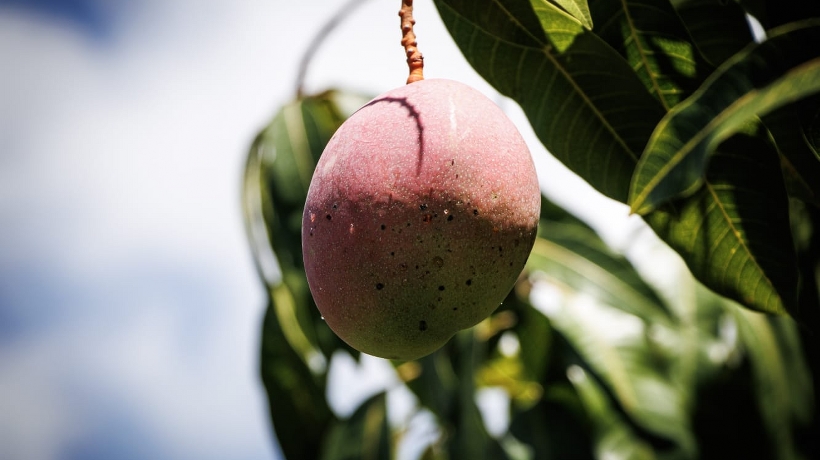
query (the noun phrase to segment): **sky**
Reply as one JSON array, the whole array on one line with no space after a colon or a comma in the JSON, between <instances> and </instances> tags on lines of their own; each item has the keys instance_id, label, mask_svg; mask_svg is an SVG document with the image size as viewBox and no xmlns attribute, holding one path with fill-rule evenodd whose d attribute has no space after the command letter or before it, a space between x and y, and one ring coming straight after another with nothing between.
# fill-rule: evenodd
<instances>
[{"instance_id":1,"label":"sky","mask_svg":"<svg viewBox=\"0 0 820 460\"><path fill-rule=\"evenodd\" d=\"M280 456L270 430L265 394L258 376L258 349L265 299L245 240L240 204L242 169L250 141L282 105L294 97L299 60L316 32L341 4L337 1L219 0L0 0L0 460L182 459L268 459ZM555 161L539 144L517 106L494 92L466 63L441 23L430 0L415 1L419 47L425 56L425 76L455 79L474 86L503 107L520 128L534 155L543 191L593 225L615 249L644 253L654 240L640 246L646 228L624 207L602 197ZM375 95L403 84L407 72L400 43L398 1L369 0L338 26L313 59L306 82L307 93L337 87ZM385 363L367 359L361 373L339 377L329 396L338 413L350 412L365 392L390 384L390 379L373 381L367 372Z\"/></svg>"}]
</instances>

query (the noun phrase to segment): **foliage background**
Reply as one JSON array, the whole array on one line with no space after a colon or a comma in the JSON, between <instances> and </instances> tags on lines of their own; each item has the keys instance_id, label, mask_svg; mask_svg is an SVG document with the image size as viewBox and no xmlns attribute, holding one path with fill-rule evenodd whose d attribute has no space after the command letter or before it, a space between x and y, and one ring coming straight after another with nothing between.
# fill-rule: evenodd
<instances>
[{"instance_id":1,"label":"foliage background","mask_svg":"<svg viewBox=\"0 0 820 460\"><path fill-rule=\"evenodd\" d=\"M350 415L336 414L320 396L326 392L328 371L341 356L360 356L329 333L313 305L303 273L299 243L301 209L311 168L335 128L365 100L342 92L328 92L300 99L284 107L252 144L246 171L246 213L260 273L271 291L262 344L262 375L269 393L272 419L286 456L294 458L392 458L413 441L413 419L430 414L433 436L420 455L425 458L721 458L727 456L809 459L817 454L814 384L803 353L817 369L813 328L818 324L816 179L819 162L813 131L819 108L811 96L819 90L820 55L802 45L820 36L819 11L764 2L755 5L693 0L672 4L598 0L549 2L520 0L473 2L438 0L435 6L469 63L500 92L518 101L537 135L553 155L602 193L640 213L655 233L678 252L696 279L681 271L675 288L656 289L629 260L611 250L592 228L545 199L540 234L524 274L502 307L477 327L457 335L444 349L418 361L394 363L398 389L410 390L413 406L402 421L388 420L387 390L375 394ZM757 44L742 8L755 13L769 37ZM481 411L481 392L501 395L501 408ZM506 418L491 434L488 430L494 417ZM803 322L803 334L786 312Z\"/></svg>"}]
</instances>

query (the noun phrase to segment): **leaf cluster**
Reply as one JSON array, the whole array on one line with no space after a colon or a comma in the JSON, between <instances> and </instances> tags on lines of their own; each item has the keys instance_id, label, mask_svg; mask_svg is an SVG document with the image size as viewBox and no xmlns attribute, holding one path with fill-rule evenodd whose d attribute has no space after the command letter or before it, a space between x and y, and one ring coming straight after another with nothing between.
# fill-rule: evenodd
<instances>
[{"instance_id":1,"label":"leaf cluster","mask_svg":"<svg viewBox=\"0 0 820 460\"><path fill-rule=\"evenodd\" d=\"M633 212L642 215L659 236L683 258L696 278L718 293L760 312L797 314L799 275L790 224L789 197L817 207L820 190L820 159L811 133L820 113L816 94L820 91L820 47L807 44L820 42L820 6L813 2L801 2L689 0L565 0L552 3L544 0L435 0L442 19L468 61L494 87L520 104L541 141L551 153L604 195L629 205ZM746 15L754 15L762 26L760 42L756 41Z\"/></svg>"}]
</instances>

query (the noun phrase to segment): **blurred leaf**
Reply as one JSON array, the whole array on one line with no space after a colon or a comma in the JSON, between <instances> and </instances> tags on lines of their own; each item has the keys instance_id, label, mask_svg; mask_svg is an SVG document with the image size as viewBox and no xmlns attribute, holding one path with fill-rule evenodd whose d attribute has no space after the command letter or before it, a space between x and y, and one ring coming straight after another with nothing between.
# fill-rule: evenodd
<instances>
[{"instance_id":1,"label":"blurred leaf","mask_svg":"<svg viewBox=\"0 0 820 460\"><path fill-rule=\"evenodd\" d=\"M721 142L738 132L748 132L750 125L755 123L758 117L786 104L820 91L820 48L805 46L805 43L820 43L820 18L789 25L773 31L768 40L758 45L747 48L722 65L703 85L696 93L672 109L657 126L638 164L630 191L629 203L634 213L645 214L673 198L692 194L703 183L708 157L715 152Z\"/></svg>"},{"instance_id":2,"label":"blurred leaf","mask_svg":"<svg viewBox=\"0 0 820 460\"><path fill-rule=\"evenodd\" d=\"M286 459L318 458L320 447L330 425L336 421L325 400L326 368L327 360L336 348L349 348L324 325L312 300L303 269L301 251L301 216L308 185L316 162L329 138L344 119L339 106L343 98L340 93L327 92L286 105L254 141L249 153L244 176L243 205L246 227L260 278L266 283L269 293L269 304L263 325L261 353L261 372L269 400L274 429Z\"/></svg>"},{"instance_id":3,"label":"blurred leaf","mask_svg":"<svg viewBox=\"0 0 820 460\"><path fill-rule=\"evenodd\" d=\"M577 20L587 28L592 30L593 24L590 9L586 0L551 0L561 7L574 18Z\"/></svg>"},{"instance_id":4,"label":"blurred leaf","mask_svg":"<svg viewBox=\"0 0 820 460\"><path fill-rule=\"evenodd\" d=\"M626 259L612 253L594 232L579 226L554 222L545 222L542 226L546 238L540 237L536 240L527 265L527 270L545 273L551 278L571 288L573 292L586 294L607 304L636 315L644 320L667 325L671 324L671 317L664 304L651 287L647 285Z\"/></svg>"},{"instance_id":5,"label":"blurred leaf","mask_svg":"<svg viewBox=\"0 0 820 460\"><path fill-rule=\"evenodd\" d=\"M448 436L448 451L451 459L499 460L504 460L508 458L503 448L498 441L491 437L487 431L476 403L476 373L479 363L483 362L486 357L486 351L480 342L476 340L472 329L457 334L454 338L458 352L452 359L458 376L458 388L453 399L453 405L450 415L442 424Z\"/></svg>"},{"instance_id":6,"label":"blurred leaf","mask_svg":"<svg viewBox=\"0 0 820 460\"><path fill-rule=\"evenodd\" d=\"M820 104L815 106L814 113L807 113L808 116L801 125L805 141L808 146L814 154L816 158L820 161Z\"/></svg>"},{"instance_id":7,"label":"blurred leaf","mask_svg":"<svg viewBox=\"0 0 820 460\"><path fill-rule=\"evenodd\" d=\"M505 389L509 395L514 405L522 408L531 407L542 397L543 389L541 385L529 379L525 372L525 368L522 362L516 357L497 357L484 363L479 370L476 377L476 384L480 387L497 387ZM528 343L527 348L537 348L539 343Z\"/></svg>"},{"instance_id":8,"label":"blurred leaf","mask_svg":"<svg viewBox=\"0 0 820 460\"><path fill-rule=\"evenodd\" d=\"M399 365L399 376L403 373L401 368L411 363L419 363L417 371L410 373L415 377L406 383L409 389L419 398L419 402L434 413L443 431L441 445L446 451L450 459L467 458L471 459L502 460L507 457L501 444L488 434L475 400L477 366L485 361L485 342L476 340L474 328L460 332L441 349L417 361L412 361ZM433 455L432 449L428 455Z\"/></svg>"},{"instance_id":9,"label":"blurred leaf","mask_svg":"<svg viewBox=\"0 0 820 460\"><path fill-rule=\"evenodd\" d=\"M533 459L569 459L580 460L593 459L593 445L589 420L576 392L566 382L559 384L554 384L548 387L548 391L538 404L526 410L514 414L511 422L510 433L533 450Z\"/></svg>"},{"instance_id":10,"label":"blurred leaf","mask_svg":"<svg viewBox=\"0 0 820 460\"><path fill-rule=\"evenodd\" d=\"M247 231L259 273L277 300L276 314L286 327L286 338L303 359L304 363L315 370L324 365L336 349L345 348L355 356L359 354L336 337L322 321L311 296L304 272L301 249L301 220L305 198L315 165L327 142L344 120L350 106L364 98L333 91L330 91L286 104L276 115L268 126L261 131L252 144L246 165L243 201Z\"/></svg>"},{"instance_id":11,"label":"blurred leaf","mask_svg":"<svg viewBox=\"0 0 820 460\"><path fill-rule=\"evenodd\" d=\"M656 357L646 336L647 324L640 319L613 306L609 306L575 293L567 286L561 286L564 290L565 301L543 309L553 325L567 340L612 393L619 407L636 423L648 432L672 441L681 453L692 453L696 444L690 432L686 390L671 383L668 369L671 359L665 362ZM549 280L555 287L560 286L555 280Z\"/></svg>"},{"instance_id":12,"label":"blurred leaf","mask_svg":"<svg viewBox=\"0 0 820 460\"><path fill-rule=\"evenodd\" d=\"M575 19L554 5L542 0L436 0L435 4L444 23L471 66L494 87L520 104L541 141L553 155L602 193L625 203L633 169L655 125L663 117L664 107L645 90L641 81L625 60L605 42Z\"/></svg>"},{"instance_id":13,"label":"blurred leaf","mask_svg":"<svg viewBox=\"0 0 820 460\"><path fill-rule=\"evenodd\" d=\"M447 420L452 412L458 384L458 379L450 359L453 346L453 339L442 348L432 354L415 361L408 362L400 365L398 374L402 376L401 367L413 366L412 379L405 382L409 389L418 397L421 405L429 409L439 420Z\"/></svg>"},{"instance_id":14,"label":"blurred leaf","mask_svg":"<svg viewBox=\"0 0 820 460\"><path fill-rule=\"evenodd\" d=\"M684 0L675 5L678 14L685 25L700 54L715 68L748 45L753 42L753 37L743 9L736 1L712 0Z\"/></svg>"},{"instance_id":15,"label":"blurred leaf","mask_svg":"<svg viewBox=\"0 0 820 460\"><path fill-rule=\"evenodd\" d=\"M611 405L608 395L580 366L571 366L567 371L570 381L574 386L585 408L594 427L597 458L620 458L640 460L647 460L657 458L651 446L635 434L628 423L624 421L618 411Z\"/></svg>"},{"instance_id":16,"label":"blurred leaf","mask_svg":"<svg viewBox=\"0 0 820 460\"><path fill-rule=\"evenodd\" d=\"M763 415L762 419L774 447L773 458L784 459L800 458L796 451L793 427L795 419L806 423L811 417L814 403L812 394L811 379L805 366L800 348L796 343L797 331L792 320L788 318L771 318L742 309L734 309L739 326L740 333L748 352L754 374L755 388L758 404Z\"/></svg>"},{"instance_id":17,"label":"blurred leaf","mask_svg":"<svg viewBox=\"0 0 820 460\"><path fill-rule=\"evenodd\" d=\"M781 155L781 162L786 185L790 195L820 207L820 159L814 155L809 140L806 136L806 128L809 124L814 111L820 110L820 97L815 96L781 108L763 118L763 122L771 134Z\"/></svg>"},{"instance_id":18,"label":"blurred leaf","mask_svg":"<svg viewBox=\"0 0 820 460\"><path fill-rule=\"evenodd\" d=\"M277 319L275 303L272 296L264 319L261 350L261 376L267 392L270 406L270 413L276 435L285 458L290 459L318 458L320 446L332 423L336 420L325 399L325 376L314 375L304 362L287 341L282 326Z\"/></svg>"},{"instance_id":19,"label":"blurred leaf","mask_svg":"<svg viewBox=\"0 0 820 460\"><path fill-rule=\"evenodd\" d=\"M388 460L392 459L391 435L387 420L386 393L379 393L363 403L353 414L349 419L336 422L332 429L326 437L321 460ZM318 458L316 457L298 457L302 458Z\"/></svg>"},{"instance_id":20,"label":"blurred leaf","mask_svg":"<svg viewBox=\"0 0 820 460\"><path fill-rule=\"evenodd\" d=\"M802 424L806 424L810 422L816 411L816 396L813 391L813 386L811 371L807 364L800 341L800 334L796 323L791 318L774 318L769 317L768 321L773 330L780 353L779 359L784 369L784 376L787 380L789 400L789 412L795 422Z\"/></svg>"},{"instance_id":21,"label":"blurred leaf","mask_svg":"<svg viewBox=\"0 0 820 460\"><path fill-rule=\"evenodd\" d=\"M553 355L553 331L546 317L532 307L528 301L521 301L529 298L529 283L519 281L505 300L503 306L508 307L517 315L517 320L512 329L519 342L519 351L516 361L520 366L521 379L527 384L527 391L526 396L530 396L535 390L532 386L544 381ZM513 398L513 403L522 401ZM542 215L545 208L542 206ZM542 387L539 391L543 391Z\"/></svg>"},{"instance_id":22,"label":"blurred leaf","mask_svg":"<svg viewBox=\"0 0 820 460\"><path fill-rule=\"evenodd\" d=\"M300 308L305 308L305 304L297 302L290 287L293 283L284 282L273 287L270 292L273 309L276 315L277 322L280 327L289 346L298 354L305 364L315 372L323 372L326 364L326 359L322 357L315 346L316 338L307 335L313 330L309 324L304 325L304 318L301 325L298 316Z\"/></svg>"},{"instance_id":23,"label":"blurred leaf","mask_svg":"<svg viewBox=\"0 0 820 460\"><path fill-rule=\"evenodd\" d=\"M798 251L798 263L801 276L801 289L799 294L800 308L796 320L799 325L799 337L792 337L795 341L799 338L801 350L811 374L811 387L814 403L805 408L814 411L813 418L810 423L800 426L801 446L805 448L806 457L818 457L820 453L820 440L814 434L820 432L820 406L817 401L820 396L820 337L818 333L820 322L820 209L809 206L798 206L799 212L795 212L796 228L802 229L804 235L797 235L796 240ZM787 359L799 355L787 350L785 354ZM788 347L795 347L795 342L791 341ZM814 440L806 444L806 438Z\"/></svg>"},{"instance_id":24,"label":"blurred leaf","mask_svg":"<svg viewBox=\"0 0 820 460\"><path fill-rule=\"evenodd\" d=\"M693 452L694 442L688 428L687 395L670 382L669 363L659 360L647 338L649 325L663 328L674 335L675 322L663 302L626 260L611 253L595 233L582 227L564 223L546 222L544 232L549 238L538 237L527 265L532 280L543 289L549 287L549 297L541 291L531 300L549 319L554 328L564 336L581 357L605 383L627 415L647 431L674 441L682 452Z\"/></svg>"},{"instance_id":25,"label":"blurred leaf","mask_svg":"<svg viewBox=\"0 0 820 460\"><path fill-rule=\"evenodd\" d=\"M721 151L712 158L705 185L694 195L675 203L676 210L660 209L645 218L658 235L681 255L693 274L710 289L739 302L750 309L781 314L795 310L797 285L796 263L789 221L788 204L777 154L770 145L759 137L734 136L722 145Z\"/></svg>"},{"instance_id":26,"label":"blurred leaf","mask_svg":"<svg viewBox=\"0 0 820 460\"><path fill-rule=\"evenodd\" d=\"M263 279L269 284L277 282L276 277L266 265L270 265L271 249L282 268L303 268L301 249L301 222L304 203L315 165L329 139L346 118L336 103L342 96L337 92L329 91L316 96L305 98L285 105L255 139L251 147L246 167L244 202L247 225L262 272Z\"/></svg>"},{"instance_id":27,"label":"blurred leaf","mask_svg":"<svg viewBox=\"0 0 820 460\"><path fill-rule=\"evenodd\" d=\"M637 74L648 91L663 104L664 109L668 110L694 91L712 70L701 58L694 46L691 38L674 8L667 0L590 0L596 26L595 32L622 55Z\"/></svg>"}]
</instances>

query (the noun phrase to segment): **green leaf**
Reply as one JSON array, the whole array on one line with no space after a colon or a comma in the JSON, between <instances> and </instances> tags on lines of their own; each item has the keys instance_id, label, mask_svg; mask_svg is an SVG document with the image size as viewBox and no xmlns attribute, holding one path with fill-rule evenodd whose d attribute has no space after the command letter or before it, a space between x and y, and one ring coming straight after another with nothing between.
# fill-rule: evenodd
<instances>
[{"instance_id":1,"label":"green leaf","mask_svg":"<svg viewBox=\"0 0 820 460\"><path fill-rule=\"evenodd\" d=\"M649 92L663 104L665 110L668 110L694 91L712 70L701 58L679 16L670 3L665 0L591 0L591 7L596 25L595 32L621 54L629 63Z\"/></svg>"},{"instance_id":2,"label":"green leaf","mask_svg":"<svg viewBox=\"0 0 820 460\"><path fill-rule=\"evenodd\" d=\"M522 380L533 382L540 382L544 380L553 355L553 331L547 319L530 305L529 301L523 302L521 297L528 297L530 291L518 292L523 283L519 283L503 305L511 305L517 316L517 320L513 329L520 343L526 345L521 347L517 361L520 362L521 368ZM514 402L517 400L513 395Z\"/></svg>"},{"instance_id":3,"label":"green leaf","mask_svg":"<svg viewBox=\"0 0 820 460\"><path fill-rule=\"evenodd\" d=\"M563 8L568 13L585 26L586 28L591 29L593 28L593 21L590 13L590 9L586 0L551 0L555 3Z\"/></svg>"},{"instance_id":4,"label":"green leaf","mask_svg":"<svg viewBox=\"0 0 820 460\"><path fill-rule=\"evenodd\" d=\"M434 414L444 434L439 442L451 458L467 458L480 460L507 459L501 445L488 434L475 401L476 393L475 389L477 366L485 361L486 343L476 340L474 328L460 332L441 349L416 361L410 361L399 365L397 369L399 375L409 375L411 378L404 377L407 386L419 399L420 404Z\"/></svg>"},{"instance_id":5,"label":"green leaf","mask_svg":"<svg viewBox=\"0 0 820 460\"><path fill-rule=\"evenodd\" d=\"M813 111L806 114L808 116L801 122L801 128L805 142L814 154L818 161L820 161L820 104L815 104Z\"/></svg>"},{"instance_id":6,"label":"green leaf","mask_svg":"<svg viewBox=\"0 0 820 460\"><path fill-rule=\"evenodd\" d=\"M542 282L553 292L550 298L534 297L532 301L549 319L554 328L566 339L614 395L618 404L632 420L648 431L671 440L683 452L691 452L695 445L687 424L686 393L671 382L669 370L672 364L659 362L654 345L649 342L647 330L652 325L675 335L676 322L662 301L626 260L611 253L594 233L579 226L566 223L544 223L546 238L537 238L527 266L531 281Z\"/></svg>"},{"instance_id":7,"label":"green leaf","mask_svg":"<svg viewBox=\"0 0 820 460\"><path fill-rule=\"evenodd\" d=\"M458 378L450 358L453 354L454 346L452 339L441 349L416 361L399 364L397 370L400 375L407 374L411 375L405 382L408 388L418 397L420 404L428 409L440 420L447 420L452 413L454 402L457 392Z\"/></svg>"},{"instance_id":8,"label":"green leaf","mask_svg":"<svg viewBox=\"0 0 820 460\"><path fill-rule=\"evenodd\" d=\"M478 364L484 362L486 358L486 348L484 344L476 340L474 331L468 330L455 335L457 354L450 356L458 377L457 390L454 396L450 414L442 423L448 437L447 441L449 457L453 459L504 460L508 458L503 448L496 439L492 438L487 431L476 403L475 380Z\"/></svg>"},{"instance_id":9,"label":"green leaf","mask_svg":"<svg viewBox=\"0 0 820 460\"><path fill-rule=\"evenodd\" d=\"M736 133L748 131L758 117L786 104L820 91L820 48L804 44L820 42L820 20L809 20L773 31L769 39L761 44L749 47L722 65L703 85L696 93L672 109L657 126L638 164L630 191L629 203L634 213L645 214L673 198L693 193L703 183L708 157L716 151L720 143Z\"/></svg>"},{"instance_id":10,"label":"green leaf","mask_svg":"<svg viewBox=\"0 0 820 460\"><path fill-rule=\"evenodd\" d=\"M748 352L753 371L755 391L763 422L776 451L772 457L784 459L798 458L793 431L795 422L808 423L811 419L814 405L811 378L803 358L796 327L791 318L771 318L741 309L734 309L741 337Z\"/></svg>"},{"instance_id":11,"label":"green leaf","mask_svg":"<svg viewBox=\"0 0 820 460\"><path fill-rule=\"evenodd\" d=\"M285 338L290 346L300 357L306 365L316 372L324 372L327 360L320 353L309 315L302 311L311 306L307 301L298 302L294 292L304 292L305 287L300 290L297 286L306 282L303 277L298 277L298 274L288 271L285 275L290 282L283 282L271 288L270 293L273 303L273 310L276 315L277 321L281 327Z\"/></svg>"},{"instance_id":12,"label":"green leaf","mask_svg":"<svg viewBox=\"0 0 820 460\"><path fill-rule=\"evenodd\" d=\"M652 447L638 436L613 405L603 388L595 381L593 376L588 374L579 366L571 366L567 371L569 380L575 388L594 428L594 437L595 449L597 458L625 458L639 460L648 460L657 458Z\"/></svg>"},{"instance_id":13,"label":"green leaf","mask_svg":"<svg viewBox=\"0 0 820 460\"><path fill-rule=\"evenodd\" d=\"M552 279L571 288L574 292L589 295L605 303L637 316L649 322L671 325L672 319L664 304L651 287L647 285L627 260L612 253L594 232L579 226L553 222L542 225L546 237L537 238L527 264L527 269L547 274Z\"/></svg>"},{"instance_id":14,"label":"green leaf","mask_svg":"<svg viewBox=\"0 0 820 460\"><path fill-rule=\"evenodd\" d=\"M272 296L264 319L261 349L261 376L268 395L270 414L275 432L285 458L289 459L318 458L320 446L330 426L336 419L325 400L326 380L324 375L315 375L291 346L285 336L282 325L278 322L275 303Z\"/></svg>"},{"instance_id":15,"label":"green leaf","mask_svg":"<svg viewBox=\"0 0 820 460\"><path fill-rule=\"evenodd\" d=\"M305 98L285 105L255 139L249 151L245 172L243 200L246 228L259 274L277 300L275 312L285 327L286 337L308 366L319 371L336 349L343 348L358 357L358 353L336 337L323 322L311 296L305 276L301 250L301 220L304 203L314 167L327 142L348 114L348 100L360 101L364 98L333 91Z\"/></svg>"},{"instance_id":16,"label":"green leaf","mask_svg":"<svg viewBox=\"0 0 820 460\"><path fill-rule=\"evenodd\" d=\"M560 459L591 460L595 458L592 451L593 445L590 423L578 396L569 383L565 382L554 383L547 387L545 395L537 405L522 412L514 413L509 432L530 447L534 454L531 458L538 459ZM565 376L562 368L560 375Z\"/></svg>"},{"instance_id":17,"label":"green leaf","mask_svg":"<svg viewBox=\"0 0 820 460\"><path fill-rule=\"evenodd\" d=\"M553 350L552 345L553 334L547 318L532 307L527 299L530 285L522 277L489 320L479 325L476 332L480 341L486 341L488 359L478 363L475 380L478 387L484 388L488 387L503 388L510 397L511 412L519 412L534 405L542 398L543 388L541 384L552 361ZM510 337L515 337L519 344L526 344L511 355L509 348L504 349L502 341Z\"/></svg>"},{"instance_id":18,"label":"green leaf","mask_svg":"<svg viewBox=\"0 0 820 460\"><path fill-rule=\"evenodd\" d=\"M363 403L349 419L336 423L325 439L321 460L388 460L392 459L391 435L386 416L386 393L379 393ZM302 458L319 458L317 457L298 457Z\"/></svg>"},{"instance_id":19,"label":"green leaf","mask_svg":"<svg viewBox=\"0 0 820 460\"><path fill-rule=\"evenodd\" d=\"M685 0L675 5L677 12L693 40L702 57L715 68L748 45L753 42L753 37L743 9L736 1L704 0Z\"/></svg>"},{"instance_id":20,"label":"green leaf","mask_svg":"<svg viewBox=\"0 0 820 460\"><path fill-rule=\"evenodd\" d=\"M672 441L681 452L693 452L694 440L688 425L687 391L675 385L666 370L670 363L659 363L648 340L646 330L649 324L645 320L625 312L617 306L611 306L577 292L556 280L549 277L547 283L562 292L564 300L541 308L558 332L567 339L575 350L612 393L618 404L629 417L647 431ZM673 330L667 329L673 335Z\"/></svg>"},{"instance_id":21,"label":"green leaf","mask_svg":"<svg viewBox=\"0 0 820 460\"><path fill-rule=\"evenodd\" d=\"M675 202L676 210L661 209L646 216L646 220L659 236L680 254L694 275L709 288L754 310L781 314L795 310L798 279L793 242L789 224L788 203L777 154L769 144L759 137L735 136L723 145L720 152L712 158L704 187L684 201Z\"/></svg>"},{"instance_id":22,"label":"green leaf","mask_svg":"<svg viewBox=\"0 0 820 460\"><path fill-rule=\"evenodd\" d=\"M263 326L261 352L261 372L270 403L270 411L274 429L286 458L318 458L320 445L330 425L336 421L325 400L326 364L334 350L348 347L332 333L322 321L312 300L303 269L301 253L301 216L308 185L316 162L329 138L344 119L340 107L343 101L340 93L329 92L285 105L254 141L249 153L244 176L243 205L246 228L259 275L268 287L269 303Z\"/></svg>"},{"instance_id":23,"label":"green leaf","mask_svg":"<svg viewBox=\"0 0 820 460\"><path fill-rule=\"evenodd\" d=\"M645 89L637 75L617 52L577 20L554 5L543 0L436 0L435 4L446 27L473 68L501 93L514 99L522 107L540 140L552 154L603 194L625 203L631 176L640 153L653 129L664 113L663 108Z\"/></svg>"},{"instance_id":24,"label":"green leaf","mask_svg":"<svg viewBox=\"0 0 820 460\"><path fill-rule=\"evenodd\" d=\"M780 155L786 185L790 195L816 206L820 207L820 158L816 157L807 134L807 129L815 112L820 108L820 97L814 96L779 109L764 117L763 121L775 142Z\"/></svg>"},{"instance_id":25,"label":"green leaf","mask_svg":"<svg viewBox=\"0 0 820 460\"><path fill-rule=\"evenodd\" d=\"M276 277L267 266L271 263L264 260L273 250L281 267L303 268L301 252L301 220L304 203L315 165L329 139L345 119L337 103L339 92L327 92L319 95L305 98L285 105L255 139L251 147L245 171L245 187L243 199L247 229L259 263L263 265L262 276L268 284L276 283Z\"/></svg>"}]
</instances>

